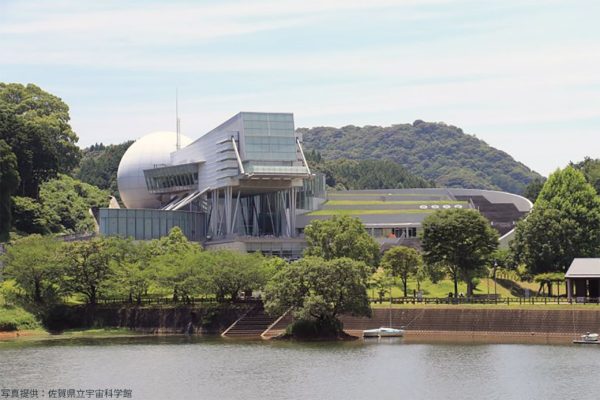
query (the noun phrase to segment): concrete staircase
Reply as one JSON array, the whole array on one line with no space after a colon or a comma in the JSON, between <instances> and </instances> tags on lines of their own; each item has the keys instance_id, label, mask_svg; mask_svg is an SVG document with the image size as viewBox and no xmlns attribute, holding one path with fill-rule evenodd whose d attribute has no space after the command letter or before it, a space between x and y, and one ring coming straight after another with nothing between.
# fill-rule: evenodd
<instances>
[{"instance_id":1,"label":"concrete staircase","mask_svg":"<svg viewBox=\"0 0 600 400\"><path fill-rule=\"evenodd\" d=\"M272 317L265 313L263 302L257 302L257 304L244 315L237 320L226 330L222 333L222 337L231 338L254 339L261 339L261 334L267 330L277 319L279 317Z\"/></svg>"}]
</instances>

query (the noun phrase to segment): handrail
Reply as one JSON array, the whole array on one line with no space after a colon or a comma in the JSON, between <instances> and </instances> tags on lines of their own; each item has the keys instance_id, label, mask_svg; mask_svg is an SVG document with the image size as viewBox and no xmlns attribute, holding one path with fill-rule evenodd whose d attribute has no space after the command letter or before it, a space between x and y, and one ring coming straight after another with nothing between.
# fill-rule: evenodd
<instances>
[{"instance_id":1,"label":"handrail","mask_svg":"<svg viewBox=\"0 0 600 400\"><path fill-rule=\"evenodd\" d=\"M600 305L600 297L574 297L571 299L564 297L541 297L537 296L527 297L503 297L490 295L488 298L487 296L477 297L395 297L391 299L388 296L381 299L377 298L371 298L370 303L391 304L504 304L508 305L513 304L518 304L522 305L531 304L535 304L539 305L546 304L589 304Z\"/></svg>"},{"instance_id":2,"label":"handrail","mask_svg":"<svg viewBox=\"0 0 600 400\"><path fill-rule=\"evenodd\" d=\"M265 331L260 334L261 338L265 339L265 335L275 326L289 313L291 312L292 308L291 306L288 310L287 310L278 318L270 325L269 325Z\"/></svg>"}]
</instances>

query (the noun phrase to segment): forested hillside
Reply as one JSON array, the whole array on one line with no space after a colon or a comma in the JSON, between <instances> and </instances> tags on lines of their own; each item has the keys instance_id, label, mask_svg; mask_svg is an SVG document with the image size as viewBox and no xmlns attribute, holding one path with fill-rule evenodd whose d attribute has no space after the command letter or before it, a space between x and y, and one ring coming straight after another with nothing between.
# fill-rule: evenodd
<instances>
[{"instance_id":1,"label":"forested hillside","mask_svg":"<svg viewBox=\"0 0 600 400\"><path fill-rule=\"evenodd\" d=\"M64 233L94 230L94 221L88 211L91 207L108 206L108 193L78 181L68 176L80 162L81 152L77 144L78 138L69 123L69 108L61 99L32 84L24 85L12 83L8 84L0 82L0 242L7 241L11 231L21 234L42 233Z\"/></svg>"},{"instance_id":2,"label":"forested hillside","mask_svg":"<svg viewBox=\"0 0 600 400\"><path fill-rule=\"evenodd\" d=\"M82 181L98 187L104 190L109 190L112 195L118 197L117 176L118 165L124 153L134 141L127 141L116 145L105 145L101 143L88 147L83 150L83 156L78 169L74 172L74 176Z\"/></svg>"},{"instance_id":3,"label":"forested hillside","mask_svg":"<svg viewBox=\"0 0 600 400\"><path fill-rule=\"evenodd\" d=\"M434 183L412 174L406 169L394 161L388 160L350 160L346 159L330 160L324 160L320 154L314 150L306 154L310 167L313 172L318 171L326 174L326 181L327 185L338 190L390 189L413 188L420 188L435 187Z\"/></svg>"},{"instance_id":4,"label":"forested hillside","mask_svg":"<svg viewBox=\"0 0 600 400\"><path fill-rule=\"evenodd\" d=\"M319 152L325 160L346 159L364 160L369 159L383 160L387 159L397 162L411 173L435 182L438 186L493 189L522 194L527 185L533 180L542 177L523 164L516 161L509 155L488 145L483 141L466 134L459 128L441 123L429 123L418 120L411 124L402 124L386 127L372 126L358 127L352 125L340 128L327 127L303 128L298 130L303 134L306 151L314 150Z\"/></svg>"}]
</instances>

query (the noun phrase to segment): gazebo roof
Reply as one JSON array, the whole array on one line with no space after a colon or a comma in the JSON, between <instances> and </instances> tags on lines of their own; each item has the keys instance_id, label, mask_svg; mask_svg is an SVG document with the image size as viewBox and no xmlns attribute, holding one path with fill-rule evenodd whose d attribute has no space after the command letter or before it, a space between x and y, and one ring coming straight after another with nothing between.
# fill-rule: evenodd
<instances>
[{"instance_id":1,"label":"gazebo roof","mask_svg":"<svg viewBox=\"0 0 600 400\"><path fill-rule=\"evenodd\" d=\"M596 278L600 279L600 258L575 258L569 268L565 276L567 278Z\"/></svg>"}]
</instances>

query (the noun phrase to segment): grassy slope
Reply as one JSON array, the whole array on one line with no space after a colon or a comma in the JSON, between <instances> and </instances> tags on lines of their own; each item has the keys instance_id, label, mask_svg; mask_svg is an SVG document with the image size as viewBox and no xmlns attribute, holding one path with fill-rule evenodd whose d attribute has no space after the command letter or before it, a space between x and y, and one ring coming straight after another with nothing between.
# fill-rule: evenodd
<instances>
[{"instance_id":1,"label":"grassy slope","mask_svg":"<svg viewBox=\"0 0 600 400\"><path fill-rule=\"evenodd\" d=\"M40 324L37 320L34 315L19 307L13 306L0 306L0 331L30 330L38 329L42 328Z\"/></svg>"},{"instance_id":2,"label":"grassy slope","mask_svg":"<svg viewBox=\"0 0 600 400\"><path fill-rule=\"evenodd\" d=\"M20 307L7 304L0 290L0 331L31 330L41 329L41 325L35 316L24 309Z\"/></svg>"}]
</instances>

